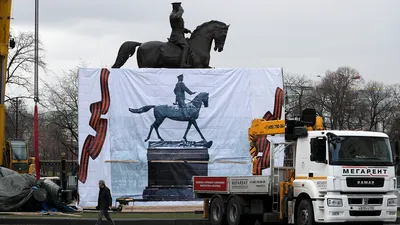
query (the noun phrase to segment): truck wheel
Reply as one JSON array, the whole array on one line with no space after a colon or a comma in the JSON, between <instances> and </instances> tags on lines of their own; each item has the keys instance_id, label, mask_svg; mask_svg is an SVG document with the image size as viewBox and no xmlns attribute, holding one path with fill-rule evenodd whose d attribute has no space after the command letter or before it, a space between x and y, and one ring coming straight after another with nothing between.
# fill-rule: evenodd
<instances>
[{"instance_id":1,"label":"truck wheel","mask_svg":"<svg viewBox=\"0 0 400 225\"><path fill-rule=\"evenodd\" d=\"M295 220L295 224L298 225L314 225L314 215L313 210L312 203L310 199L303 199L300 203L297 208L297 213Z\"/></svg>"},{"instance_id":2,"label":"truck wheel","mask_svg":"<svg viewBox=\"0 0 400 225\"><path fill-rule=\"evenodd\" d=\"M242 210L240 202L238 198L236 197L230 197L228 201L227 208L226 217L229 225L240 225L244 218L244 217L242 214Z\"/></svg>"},{"instance_id":3,"label":"truck wheel","mask_svg":"<svg viewBox=\"0 0 400 225\"><path fill-rule=\"evenodd\" d=\"M210 204L209 213L209 220L211 224L212 225L221 225L226 224L224 204L222 200L219 196L215 196L217 197L213 197Z\"/></svg>"}]
</instances>

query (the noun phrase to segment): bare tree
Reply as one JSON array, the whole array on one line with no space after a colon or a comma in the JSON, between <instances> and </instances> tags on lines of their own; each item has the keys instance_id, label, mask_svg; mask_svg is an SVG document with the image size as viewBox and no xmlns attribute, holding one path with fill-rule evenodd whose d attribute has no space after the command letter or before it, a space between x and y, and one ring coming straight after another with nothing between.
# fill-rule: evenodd
<instances>
[{"instance_id":1,"label":"bare tree","mask_svg":"<svg viewBox=\"0 0 400 225\"><path fill-rule=\"evenodd\" d=\"M6 111L5 115L6 123L5 132L6 138L29 138L32 134L31 129L33 125L33 115L27 111L27 106L24 100L20 98L17 102L11 101L6 104Z\"/></svg>"},{"instance_id":2,"label":"bare tree","mask_svg":"<svg viewBox=\"0 0 400 225\"><path fill-rule=\"evenodd\" d=\"M78 66L74 69L72 69L67 72L63 72L63 76L58 78L57 83L51 84L44 82L46 89L45 93L46 99L47 109L52 111L51 120L58 128L57 135L57 139L66 150L72 153L76 156L78 147L78 85L77 80Z\"/></svg>"},{"instance_id":3,"label":"bare tree","mask_svg":"<svg viewBox=\"0 0 400 225\"><path fill-rule=\"evenodd\" d=\"M300 116L303 110L311 105L312 100L310 97L314 91L314 87L311 79L310 79L305 75L295 75L285 74L284 77L285 102L285 110L286 114L285 117L296 117Z\"/></svg>"},{"instance_id":4,"label":"bare tree","mask_svg":"<svg viewBox=\"0 0 400 225\"><path fill-rule=\"evenodd\" d=\"M388 135L393 139L399 141L400 139L400 116L395 116L397 117L393 118L389 129L388 130Z\"/></svg>"},{"instance_id":5,"label":"bare tree","mask_svg":"<svg viewBox=\"0 0 400 225\"><path fill-rule=\"evenodd\" d=\"M321 83L316 86L316 90L313 96L314 101L313 102L319 110L328 121L331 129L355 129L354 113L357 111L358 103L358 94L357 90L359 85L356 80L361 80L358 70L348 67L340 67L335 71L327 71L325 76L322 79ZM362 80L358 83L362 84Z\"/></svg>"},{"instance_id":6,"label":"bare tree","mask_svg":"<svg viewBox=\"0 0 400 225\"><path fill-rule=\"evenodd\" d=\"M6 78L5 84L8 85L22 87L29 92L32 84L31 80L33 80L32 77L34 67L34 63L35 59L34 55L35 40L34 33L30 32L20 32L14 37L16 44L14 49L10 49L9 53ZM44 50L42 44L39 39L39 51L42 55L39 55L39 67L45 71L47 70L47 65L44 60L44 56L43 54ZM6 102L10 98L7 94L6 96Z\"/></svg>"},{"instance_id":7,"label":"bare tree","mask_svg":"<svg viewBox=\"0 0 400 225\"><path fill-rule=\"evenodd\" d=\"M366 84L363 93L363 100L368 108L368 117L366 117L368 125L367 125L366 129L376 131L378 127L378 123L380 123L387 126L388 125L387 121L388 121L392 118L394 113L398 106L397 99L398 98L395 86L391 85L385 86L383 83L375 81L371 81Z\"/></svg>"},{"instance_id":8,"label":"bare tree","mask_svg":"<svg viewBox=\"0 0 400 225\"><path fill-rule=\"evenodd\" d=\"M47 112L41 114L41 118L39 122L40 132L39 137L42 155L41 159L52 160L61 160L61 154L65 149L60 142L59 134L61 131L58 125L54 123L53 117L55 112Z\"/></svg>"}]
</instances>

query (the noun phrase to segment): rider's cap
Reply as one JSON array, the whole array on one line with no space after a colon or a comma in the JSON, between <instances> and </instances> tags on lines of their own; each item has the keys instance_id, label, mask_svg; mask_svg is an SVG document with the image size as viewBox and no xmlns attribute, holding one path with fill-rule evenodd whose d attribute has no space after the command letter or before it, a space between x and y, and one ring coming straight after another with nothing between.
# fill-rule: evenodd
<instances>
[{"instance_id":1,"label":"rider's cap","mask_svg":"<svg viewBox=\"0 0 400 225\"><path fill-rule=\"evenodd\" d=\"M173 6L180 6L181 4L181 2L175 2L171 3Z\"/></svg>"},{"instance_id":2,"label":"rider's cap","mask_svg":"<svg viewBox=\"0 0 400 225\"><path fill-rule=\"evenodd\" d=\"M176 77L179 79L183 79L183 74L181 74Z\"/></svg>"}]
</instances>

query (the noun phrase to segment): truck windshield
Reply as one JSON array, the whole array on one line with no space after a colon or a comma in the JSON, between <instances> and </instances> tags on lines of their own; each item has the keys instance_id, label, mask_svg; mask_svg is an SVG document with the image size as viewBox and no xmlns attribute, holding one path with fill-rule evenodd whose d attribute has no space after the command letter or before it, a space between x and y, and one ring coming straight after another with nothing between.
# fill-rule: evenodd
<instances>
[{"instance_id":1,"label":"truck windshield","mask_svg":"<svg viewBox=\"0 0 400 225\"><path fill-rule=\"evenodd\" d=\"M337 137L329 138L329 161L331 165L346 165L369 166L389 166L393 165L393 160L391 146L388 138L382 137L339 136L335 136Z\"/></svg>"},{"instance_id":2,"label":"truck windshield","mask_svg":"<svg viewBox=\"0 0 400 225\"><path fill-rule=\"evenodd\" d=\"M28 156L27 155L27 149L25 143L22 141L11 141L12 157L13 160L27 160Z\"/></svg>"}]
</instances>

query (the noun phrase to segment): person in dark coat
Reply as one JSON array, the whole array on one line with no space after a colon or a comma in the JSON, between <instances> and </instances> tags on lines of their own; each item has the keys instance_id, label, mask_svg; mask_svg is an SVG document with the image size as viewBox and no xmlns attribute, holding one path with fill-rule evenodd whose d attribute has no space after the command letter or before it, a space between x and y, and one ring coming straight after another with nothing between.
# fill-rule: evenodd
<instances>
[{"instance_id":1,"label":"person in dark coat","mask_svg":"<svg viewBox=\"0 0 400 225\"><path fill-rule=\"evenodd\" d=\"M98 204L96 207L97 210L99 210L98 221L97 219L96 225L98 225L101 223L103 215L110 223L111 223L114 225L116 225L115 224L110 215L108 212L109 209L111 209L112 203L112 199L111 195L110 190L105 184L104 180L100 180L99 183L99 189L100 187L98 199Z\"/></svg>"}]
</instances>

